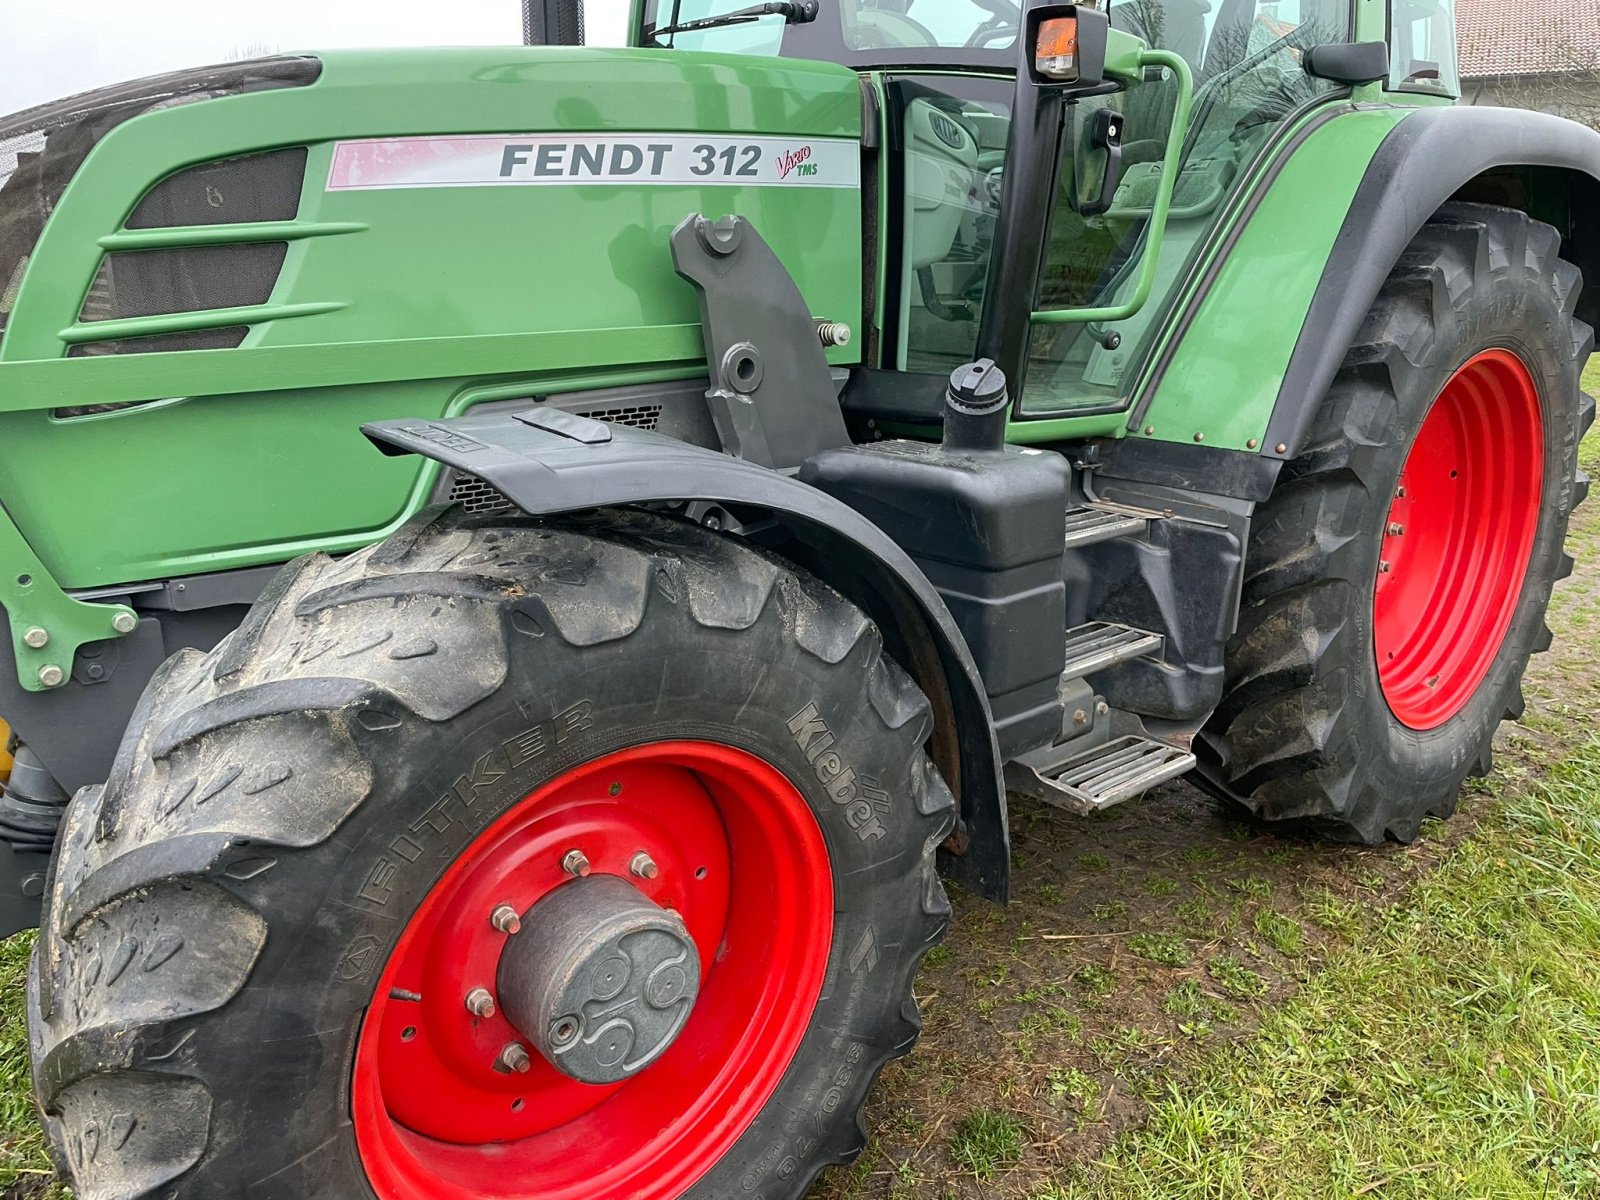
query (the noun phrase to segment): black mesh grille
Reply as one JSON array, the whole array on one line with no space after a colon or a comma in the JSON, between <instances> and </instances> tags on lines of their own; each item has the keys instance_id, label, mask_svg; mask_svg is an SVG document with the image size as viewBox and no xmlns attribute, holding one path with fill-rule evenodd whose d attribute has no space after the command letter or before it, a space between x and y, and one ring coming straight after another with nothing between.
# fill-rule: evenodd
<instances>
[{"instance_id":1,"label":"black mesh grille","mask_svg":"<svg viewBox=\"0 0 1600 1200\"><path fill-rule=\"evenodd\" d=\"M435 493L436 498L442 494L447 502L460 504L470 513L498 513L515 510L515 505L500 491L476 476L447 471L440 487ZM647 430L656 430L664 407L659 403L629 404L575 410L576 415Z\"/></svg>"},{"instance_id":2,"label":"black mesh grille","mask_svg":"<svg viewBox=\"0 0 1600 1200\"><path fill-rule=\"evenodd\" d=\"M285 242L115 252L105 256L80 312L80 320L88 322L262 304L269 300L288 249Z\"/></svg>"},{"instance_id":3,"label":"black mesh grille","mask_svg":"<svg viewBox=\"0 0 1600 1200\"><path fill-rule=\"evenodd\" d=\"M133 211L126 224L131 229L269 221L289 221L297 217L307 154L306 147L296 147L202 164L170 175L150 190Z\"/></svg>"},{"instance_id":4,"label":"black mesh grille","mask_svg":"<svg viewBox=\"0 0 1600 1200\"><path fill-rule=\"evenodd\" d=\"M657 403L579 410L576 415L611 423L649 430L654 430L658 426L663 406Z\"/></svg>"},{"instance_id":5,"label":"black mesh grille","mask_svg":"<svg viewBox=\"0 0 1600 1200\"><path fill-rule=\"evenodd\" d=\"M154 109L244 93L309 85L320 75L321 63L313 57L275 57L171 73L90 92L0 118L0 335L4 329L23 270L44 227L66 187L98 141L123 121Z\"/></svg>"},{"instance_id":6,"label":"black mesh grille","mask_svg":"<svg viewBox=\"0 0 1600 1200\"><path fill-rule=\"evenodd\" d=\"M128 354L234 348L241 344L248 332L248 326L234 326L221 328L198 330L80 344L69 348L68 357L83 357L113 354Z\"/></svg>"},{"instance_id":7,"label":"black mesh grille","mask_svg":"<svg viewBox=\"0 0 1600 1200\"><path fill-rule=\"evenodd\" d=\"M454 473L447 496L448 502L460 504L470 513L493 513L509 511L514 507L504 494L481 479L474 476Z\"/></svg>"}]
</instances>

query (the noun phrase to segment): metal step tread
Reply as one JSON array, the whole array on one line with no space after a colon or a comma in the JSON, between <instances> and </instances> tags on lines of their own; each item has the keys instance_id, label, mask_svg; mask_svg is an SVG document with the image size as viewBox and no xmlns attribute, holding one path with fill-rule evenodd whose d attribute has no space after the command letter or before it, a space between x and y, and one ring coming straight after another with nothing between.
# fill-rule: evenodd
<instances>
[{"instance_id":1,"label":"metal step tread","mask_svg":"<svg viewBox=\"0 0 1600 1200\"><path fill-rule=\"evenodd\" d=\"M1066 512L1065 548L1070 548L1092 544L1143 531L1151 520L1160 518L1162 514L1119 506L1090 503Z\"/></svg>"},{"instance_id":2,"label":"metal step tread","mask_svg":"<svg viewBox=\"0 0 1600 1200\"><path fill-rule=\"evenodd\" d=\"M1049 783L1087 809L1098 810L1132 798L1161 783L1183 774L1195 766L1197 758L1187 749L1136 734L1119 737L1069 760L1046 777Z\"/></svg>"},{"instance_id":3,"label":"metal step tread","mask_svg":"<svg viewBox=\"0 0 1600 1200\"><path fill-rule=\"evenodd\" d=\"M1092 621L1066 631L1064 678L1080 678L1132 659L1159 654L1164 646L1164 635L1110 622Z\"/></svg>"}]
</instances>

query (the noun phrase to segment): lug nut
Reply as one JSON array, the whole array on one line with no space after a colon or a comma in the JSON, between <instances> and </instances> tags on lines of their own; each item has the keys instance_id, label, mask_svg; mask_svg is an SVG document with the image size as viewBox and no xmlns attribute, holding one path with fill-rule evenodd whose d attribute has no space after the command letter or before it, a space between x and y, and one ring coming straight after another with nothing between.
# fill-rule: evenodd
<instances>
[{"instance_id":1,"label":"lug nut","mask_svg":"<svg viewBox=\"0 0 1600 1200\"><path fill-rule=\"evenodd\" d=\"M629 867L631 873L643 879L652 880L659 876L659 867L646 851L639 851L632 857Z\"/></svg>"},{"instance_id":2,"label":"lug nut","mask_svg":"<svg viewBox=\"0 0 1600 1200\"><path fill-rule=\"evenodd\" d=\"M1380 561L1378 569L1380 573L1391 573L1392 567L1390 563L1386 561Z\"/></svg>"},{"instance_id":3,"label":"lug nut","mask_svg":"<svg viewBox=\"0 0 1600 1200\"><path fill-rule=\"evenodd\" d=\"M502 933L509 935L515 935L521 931L521 919L516 910L510 904L500 904L491 912L490 921L493 928Z\"/></svg>"},{"instance_id":4,"label":"lug nut","mask_svg":"<svg viewBox=\"0 0 1600 1200\"><path fill-rule=\"evenodd\" d=\"M49 664L39 668L38 675L40 683L47 688L53 688L61 685L65 677L61 666Z\"/></svg>"},{"instance_id":5,"label":"lug nut","mask_svg":"<svg viewBox=\"0 0 1600 1200\"><path fill-rule=\"evenodd\" d=\"M1395 493L1396 498L1405 498L1407 494L1407 489L1403 486L1398 486Z\"/></svg>"},{"instance_id":6,"label":"lug nut","mask_svg":"<svg viewBox=\"0 0 1600 1200\"><path fill-rule=\"evenodd\" d=\"M27 629L23 635L23 640L26 646L35 649L44 648L49 642L50 638L48 632L44 628L35 626Z\"/></svg>"},{"instance_id":7,"label":"lug nut","mask_svg":"<svg viewBox=\"0 0 1600 1200\"><path fill-rule=\"evenodd\" d=\"M1390 536L1399 536L1403 534L1405 528L1399 523L1390 523L1388 527L1388 532Z\"/></svg>"},{"instance_id":8,"label":"lug nut","mask_svg":"<svg viewBox=\"0 0 1600 1200\"><path fill-rule=\"evenodd\" d=\"M516 1073L527 1073L531 1067L531 1059L526 1049L519 1043L513 1042L507 1044L502 1050L496 1065L503 1070Z\"/></svg>"},{"instance_id":9,"label":"lug nut","mask_svg":"<svg viewBox=\"0 0 1600 1200\"><path fill-rule=\"evenodd\" d=\"M474 1017L485 1019L494 1016L496 1009L494 998L486 988L477 987L470 990L465 999L466 1008Z\"/></svg>"},{"instance_id":10,"label":"lug nut","mask_svg":"<svg viewBox=\"0 0 1600 1200\"><path fill-rule=\"evenodd\" d=\"M119 612L113 619L112 623L114 631L120 634L132 633L138 626L138 619L132 612Z\"/></svg>"},{"instance_id":11,"label":"lug nut","mask_svg":"<svg viewBox=\"0 0 1600 1200\"><path fill-rule=\"evenodd\" d=\"M574 849L567 852L562 861L562 868L567 874L580 878L588 876L591 871L591 865L587 856L580 850Z\"/></svg>"},{"instance_id":12,"label":"lug nut","mask_svg":"<svg viewBox=\"0 0 1600 1200\"><path fill-rule=\"evenodd\" d=\"M1072 715L1072 720L1075 725L1083 725L1087 723L1089 718L1087 712L1082 709L1076 709Z\"/></svg>"}]
</instances>

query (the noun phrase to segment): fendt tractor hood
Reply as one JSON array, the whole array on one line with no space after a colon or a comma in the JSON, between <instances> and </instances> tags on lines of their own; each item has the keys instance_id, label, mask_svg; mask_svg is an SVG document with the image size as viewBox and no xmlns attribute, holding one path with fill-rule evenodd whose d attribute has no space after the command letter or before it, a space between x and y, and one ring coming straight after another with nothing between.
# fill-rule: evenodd
<instances>
[{"instance_id":1,"label":"fendt tractor hood","mask_svg":"<svg viewBox=\"0 0 1600 1200\"><path fill-rule=\"evenodd\" d=\"M520 47L340 52L281 57L184 72L96 91L0 120L0 408L9 364L94 355L383 343L399 358L410 340L550 337L546 356L527 343L523 365L559 369L699 358L695 292L672 272L667 235L688 212L746 214L780 256L818 316L854 322L860 316L860 82L837 65L682 52Z\"/></svg>"}]
</instances>

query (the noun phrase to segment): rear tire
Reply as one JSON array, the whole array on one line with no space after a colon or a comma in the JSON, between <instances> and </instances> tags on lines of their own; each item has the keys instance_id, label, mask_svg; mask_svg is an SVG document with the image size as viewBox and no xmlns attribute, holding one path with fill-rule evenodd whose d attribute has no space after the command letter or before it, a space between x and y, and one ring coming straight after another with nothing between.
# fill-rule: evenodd
<instances>
[{"instance_id":1,"label":"rear tire","mask_svg":"<svg viewBox=\"0 0 1600 1200\"><path fill-rule=\"evenodd\" d=\"M1577 467L1577 446L1595 411L1579 389L1579 374L1594 344L1592 331L1572 315L1582 283L1577 267L1560 259L1558 231L1511 209L1451 203L1419 233L1383 288L1298 454L1252 522L1239 626L1228 647L1224 700L1195 741L1203 779L1220 794L1266 820L1302 822L1333 838L1366 842L1414 839L1426 815L1450 816L1465 777L1488 772L1495 727L1524 710L1520 684L1530 653L1547 649L1552 638L1544 620L1553 584L1572 570L1562 547L1571 511L1587 489ZM1445 563L1430 571L1401 556L1418 548L1424 522L1405 517L1404 479L1439 457L1440 420L1418 451L1418 436L1440 398L1468 389L1462 408L1502 422L1492 452L1459 474L1491 489L1487 498L1512 495L1512 419L1474 374L1485 364L1523 368L1538 402L1526 445L1536 499L1495 534L1520 562L1501 566L1503 612L1481 541L1448 530L1463 512L1498 513L1495 502L1435 513L1436 551ZM1410 569L1419 588L1401 604L1383 597L1395 571ZM1481 452L1485 438L1462 416L1457 441ZM1408 676L1395 662L1419 663Z\"/></svg>"},{"instance_id":2,"label":"rear tire","mask_svg":"<svg viewBox=\"0 0 1600 1200\"><path fill-rule=\"evenodd\" d=\"M922 751L932 727L927 703L859 609L790 564L685 522L633 510L540 521L431 510L382 544L338 562L316 554L285 568L238 630L211 654L180 653L151 681L105 786L82 791L66 815L29 989L36 1092L58 1162L81 1200L351 1199L718 1196L799 1197L823 1166L851 1160L864 1144L859 1109L880 1067L912 1046L920 1027L910 985L918 960L946 929L949 911L932 856L953 823L953 799ZM524 821L550 844L505 863L506 901L540 871L544 888L570 887L545 822L563 820L595 857L593 868L651 893L697 937L703 984L697 1004L786 968L764 946L809 945L815 969L778 1002L696 1023L697 1006L669 1052L612 1091L563 1078L538 1056L526 1075L490 1069L493 1053L519 1029L463 1006L471 984L494 983L493 969L451 982L484 938L510 944L486 912L417 960L433 982L426 997L394 972L425 908L462 894L453 870ZM517 1122L544 1112L527 1083L591 1106L582 1137L594 1174L576 1178ZM761 1082L739 1128L731 1092L708 1125L694 1124L704 1063L746 1054ZM686 803L714 816L694 788L719 804L729 848L722 879L672 855ZM686 746L693 762L746 764L768 790L751 800L704 773L654 785L635 759ZM733 851L751 844L726 805L761 802L746 828L788 802L785 819L821 850L809 860L782 838L760 866ZM471 1064L374 1077L383 1055L430 1038L463 1045ZM633 831L606 841L594 828L614 811L660 834L661 879L629 869ZM607 1103L652 1079L651 1121L609 1123ZM410 1136L388 1105L397 1098L413 1119L454 1128L447 1141ZM648 1162L641 1149L671 1117L690 1133ZM808 890L823 897L823 929L798 921ZM778 1030L754 1045L746 1029ZM823 877L795 872L820 860Z\"/></svg>"}]
</instances>

